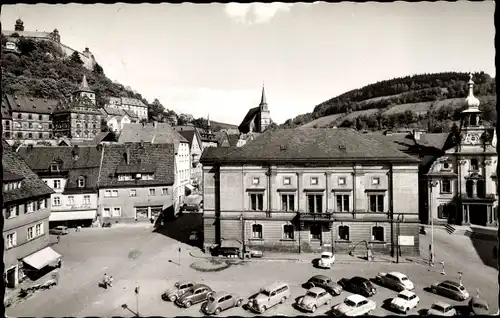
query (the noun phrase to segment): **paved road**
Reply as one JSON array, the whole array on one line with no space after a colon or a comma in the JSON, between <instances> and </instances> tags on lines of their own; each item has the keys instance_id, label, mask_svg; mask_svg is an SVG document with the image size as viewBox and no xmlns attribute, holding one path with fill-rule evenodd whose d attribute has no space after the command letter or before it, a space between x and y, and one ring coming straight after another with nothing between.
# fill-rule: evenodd
<instances>
[{"instance_id":1,"label":"paved road","mask_svg":"<svg viewBox=\"0 0 500 318\"><path fill-rule=\"evenodd\" d=\"M285 304L270 309L263 316L303 314L292 307L294 300L306 291L300 285L314 274L325 274L335 279L357 275L371 278L381 271L396 270L407 274L416 284L416 293L422 298L418 309L427 308L437 299L456 305L461 303L425 292L422 288L445 278L457 279L456 271L461 270L465 271L464 284L474 296L476 288L480 288L481 294L492 306L492 312L497 310L496 301L498 292L496 271L479 263L467 249L469 256L464 258L460 250L466 242L450 240L449 235L444 232L435 235L437 261L442 256L447 258L451 264L446 267L449 277L440 275L440 267L432 268L414 263L397 264L379 263L368 264L364 262L337 266L330 270L314 269L309 262L259 261L233 266L221 272L201 273L190 268L189 264L203 260L193 259L187 252L190 247L161 234L152 233L148 229L112 229L86 230L63 237L60 244L53 247L64 256L63 267L60 271L60 285L50 290L42 292L7 311L9 315L18 316L135 316L131 311L121 308L124 303L135 313L137 304L134 288L140 285L139 312L140 316L203 316L199 311L201 305L194 305L188 309L177 308L174 304L162 301L159 294L179 280L190 279L207 284L217 291L226 290L248 297L258 291L263 285L278 280L289 282L292 290L292 298ZM380 306L385 301L393 297L396 293L383 287L378 287L379 293L372 298L377 302L377 310L372 314L379 315L393 314ZM96 285L105 271L114 277L115 285L106 291ZM222 313L221 316L255 316L241 308L235 308ZM335 298L332 305L342 301L349 293ZM325 307L318 309L315 315L326 313L330 308ZM178 247L182 247L180 266L176 264L178 260ZM422 246L427 247L428 235L422 237Z\"/></svg>"}]
</instances>

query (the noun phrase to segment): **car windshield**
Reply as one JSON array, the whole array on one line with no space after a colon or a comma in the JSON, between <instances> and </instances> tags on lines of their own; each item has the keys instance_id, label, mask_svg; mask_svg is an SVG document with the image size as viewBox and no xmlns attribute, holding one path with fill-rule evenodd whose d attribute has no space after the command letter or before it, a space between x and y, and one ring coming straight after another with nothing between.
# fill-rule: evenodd
<instances>
[{"instance_id":1,"label":"car windshield","mask_svg":"<svg viewBox=\"0 0 500 318\"><path fill-rule=\"evenodd\" d=\"M262 289L261 288L260 293L266 296L269 296L270 295L269 291L265 290L266 289Z\"/></svg>"},{"instance_id":2,"label":"car windshield","mask_svg":"<svg viewBox=\"0 0 500 318\"><path fill-rule=\"evenodd\" d=\"M314 298L317 298L317 294L313 292L310 291L306 293L306 297L307 296Z\"/></svg>"},{"instance_id":3,"label":"car windshield","mask_svg":"<svg viewBox=\"0 0 500 318\"><path fill-rule=\"evenodd\" d=\"M353 301L349 299L345 299L344 301L344 305L345 304L350 307L356 307L357 304Z\"/></svg>"},{"instance_id":4,"label":"car windshield","mask_svg":"<svg viewBox=\"0 0 500 318\"><path fill-rule=\"evenodd\" d=\"M398 295L398 298L400 298L404 300L409 300L409 297L405 295L400 295L402 294Z\"/></svg>"},{"instance_id":5,"label":"car windshield","mask_svg":"<svg viewBox=\"0 0 500 318\"><path fill-rule=\"evenodd\" d=\"M215 298L212 296L211 295L208 299L209 302L215 302Z\"/></svg>"},{"instance_id":6,"label":"car windshield","mask_svg":"<svg viewBox=\"0 0 500 318\"><path fill-rule=\"evenodd\" d=\"M442 312L444 312L444 308L442 306L435 304L434 303L431 307L431 309L436 310Z\"/></svg>"},{"instance_id":7,"label":"car windshield","mask_svg":"<svg viewBox=\"0 0 500 318\"><path fill-rule=\"evenodd\" d=\"M472 306L475 308L477 308L487 310L489 309L487 306L483 304L476 303Z\"/></svg>"},{"instance_id":8,"label":"car windshield","mask_svg":"<svg viewBox=\"0 0 500 318\"><path fill-rule=\"evenodd\" d=\"M324 259L328 259L331 257L328 255L322 255L322 258Z\"/></svg>"},{"instance_id":9,"label":"car windshield","mask_svg":"<svg viewBox=\"0 0 500 318\"><path fill-rule=\"evenodd\" d=\"M404 276L402 277L401 278L402 281L406 281L409 279L405 276Z\"/></svg>"}]
</instances>

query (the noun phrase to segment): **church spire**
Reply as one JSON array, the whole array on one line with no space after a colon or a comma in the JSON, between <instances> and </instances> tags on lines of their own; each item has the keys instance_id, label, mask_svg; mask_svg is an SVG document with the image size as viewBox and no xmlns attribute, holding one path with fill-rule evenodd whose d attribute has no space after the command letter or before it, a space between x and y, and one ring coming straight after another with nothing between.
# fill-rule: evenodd
<instances>
[{"instance_id":1,"label":"church spire","mask_svg":"<svg viewBox=\"0 0 500 318\"><path fill-rule=\"evenodd\" d=\"M79 89L83 91L89 90L88 82L87 81L86 76L84 73Z\"/></svg>"},{"instance_id":2,"label":"church spire","mask_svg":"<svg viewBox=\"0 0 500 318\"><path fill-rule=\"evenodd\" d=\"M210 118L208 113L207 118L207 126L210 127L211 127Z\"/></svg>"},{"instance_id":3,"label":"church spire","mask_svg":"<svg viewBox=\"0 0 500 318\"><path fill-rule=\"evenodd\" d=\"M262 88L261 100L259 105L260 109L266 111L268 110L268 106L266 98L265 91L264 82Z\"/></svg>"}]
</instances>

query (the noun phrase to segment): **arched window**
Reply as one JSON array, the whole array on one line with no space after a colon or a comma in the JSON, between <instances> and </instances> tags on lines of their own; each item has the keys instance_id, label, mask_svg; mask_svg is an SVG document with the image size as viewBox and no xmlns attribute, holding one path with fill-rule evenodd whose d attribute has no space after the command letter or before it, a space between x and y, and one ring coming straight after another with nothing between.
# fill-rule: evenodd
<instances>
[{"instance_id":1,"label":"arched window","mask_svg":"<svg viewBox=\"0 0 500 318\"><path fill-rule=\"evenodd\" d=\"M283 235L284 239L294 239L294 226L290 224L287 224L283 226Z\"/></svg>"},{"instance_id":2,"label":"arched window","mask_svg":"<svg viewBox=\"0 0 500 318\"><path fill-rule=\"evenodd\" d=\"M470 164L471 166L470 165L471 170L478 170L479 168L478 160L474 158L470 160Z\"/></svg>"},{"instance_id":3,"label":"arched window","mask_svg":"<svg viewBox=\"0 0 500 318\"><path fill-rule=\"evenodd\" d=\"M372 241L385 241L384 234L384 228L380 226L375 226L373 227L372 228Z\"/></svg>"},{"instance_id":4,"label":"arched window","mask_svg":"<svg viewBox=\"0 0 500 318\"><path fill-rule=\"evenodd\" d=\"M341 240L349 241L350 235L349 227L344 225L338 227L338 239Z\"/></svg>"},{"instance_id":5,"label":"arched window","mask_svg":"<svg viewBox=\"0 0 500 318\"><path fill-rule=\"evenodd\" d=\"M253 224L252 227L252 238L257 239L262 239L263 237L262 232L262 225L260 224Z\"/></svg>"},{"instance_id":6,"label":"arched window","mask_svg":"<svg viewBox=\"0 0 500 318\"><path fill-rule=\"evenodd\" d=\"M476 186L477 196L480 198L485 198L486 195L485 182L484 180L477 180Z\"/></svg>"},{"instance_id":7,"label":"arched window","mask_svg":"<svg viewBox=\"0 0 500 318\"><path fill-rule=\"evenodd\" d=\"M475 114L471 114L470 117L470 126L476 126L477 124L477 115Z\"/></svg>"},{"instance_id":8,"label":"arched window","mask_svg":"<svg viewBox=\"0 0 500 318\"><path fill-rule=\"evenodd\" d=\"M466 193L467 197L472 197L473 195L474 182L471 180L467 180L466 183Z\"/></svg>"}]
</instances>

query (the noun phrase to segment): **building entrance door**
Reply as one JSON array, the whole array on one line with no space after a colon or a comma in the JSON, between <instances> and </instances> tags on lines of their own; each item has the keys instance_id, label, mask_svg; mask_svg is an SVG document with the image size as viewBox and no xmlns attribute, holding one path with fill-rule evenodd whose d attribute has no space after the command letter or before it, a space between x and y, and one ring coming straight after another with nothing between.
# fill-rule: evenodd
<instances>
[{"instance_id":1,"label":"building entrance door","mask_svg":"<svg viewBox=\"0 0 500 318\"><path fill-rule=\"evenodd\" d=\"M473 224L482 226L486 226L487 224L487 205L481 204L470 204L469 207L469 213L470 223Z\"/></svg>"},{"instance_id":2,"label":"building entrance door","mask_svg":"<svg viewBox=\"0 0 500 318\"><path fill-rule=\"evenodd\" d=\"M6 287L9 288L15 288L16 282L16 267L15 267L8 269L6 273Z\"/></svg>"}]
</instances>

